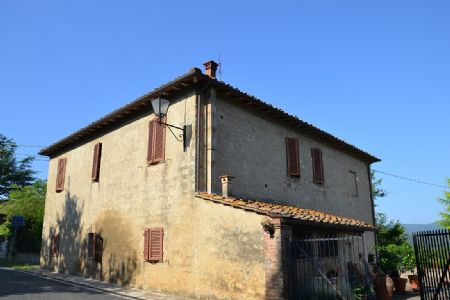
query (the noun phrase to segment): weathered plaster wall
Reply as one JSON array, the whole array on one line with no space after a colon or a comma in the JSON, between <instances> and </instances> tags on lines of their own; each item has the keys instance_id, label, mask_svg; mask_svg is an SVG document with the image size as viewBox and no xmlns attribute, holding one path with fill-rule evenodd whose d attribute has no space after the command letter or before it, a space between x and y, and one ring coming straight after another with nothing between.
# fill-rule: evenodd
<instances>
[{"instance_id":1,"label":"weathered plaster wall","mask_svg":"<svg viewBox=\"0 0 450 300\"><path fill-rule=\"evenodd\" d=\"M194 197L195 155L195 138L192 134L187 152L183 152L181 143L167 129L166 136L166 160L158 164L147 166L148 125L154 114L149 114L51 159L49 167L49 172L41 256L41 266L59 271L96 277L107 281L171 293L206 297L213 299L219 295L224 299L239 299L238 295L248 295L250 299L261 295L263 276L260 258L263 254L259 239L262 235L258 219L245 212L219 206ZM164 261L160 263L143 262L143 231L149 227L164 227ZM185 123L195 125L195 96L193 93L170 105L167 122L178 126ZM86 258L86 239L89 232L99 233L104 238L103 264L95 264ZM102 156L99 182L91 182L91 172L94 144L102 141ZM55 193L55 186L58 158L67 157L64 192ZM49 257L50 236L54 233L60 233L60 256ZM241 285L244 274L252 281L252 285ZM252 253L243 253L240 249L252 249ZM247 262L247 257L256 257Z\"/></svg>"},{"instance_id":2,"label":"weathered plaster wall","mask_svg":"<svg viewBox=\"0 0 450 300\"><path fill-rule=\"evenodd\" d=\"M306 208L314 209L334 214L363 220L373 224L367 165L363 161L326 145L318 141L256 115L249 111L237 107L219 98L216 101L216 111L214 115L214 128L216 135L213 147L214 151L213 168L216 176L227 174L236 177L233 184L233 191L236 196L247 197L251 199L264 199ZM285 137L297 137L299 141L301 172L301 178L292 178L287 175L287 171ZM325 184L319 185L312 182L313 175L311 157L311 148L321 148L323 157ZM354 182L350 170L356 172L358 183L358 197L352 196ZM366 234L369 249L374 245L373 233ZM214 181L212 192L220 193L221 187L219 181Z\"/></svg>"}]
</instances>

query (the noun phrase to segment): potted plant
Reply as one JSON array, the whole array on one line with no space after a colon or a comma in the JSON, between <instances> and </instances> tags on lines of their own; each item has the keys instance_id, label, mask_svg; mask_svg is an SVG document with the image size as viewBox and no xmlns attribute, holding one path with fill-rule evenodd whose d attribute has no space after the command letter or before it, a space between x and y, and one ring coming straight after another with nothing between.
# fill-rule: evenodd
<instances>
[{"instance_id":1,"label":"potted plant","mask_svg":"<svg viewBox=\"0 0 450 300\"><path fill-rule=\"evenodd\" d=\"M400 252L396 244L389 244L387 245L378 247L379 257L379 271L380 275L375 278L374 281L375 290L379 299L388 300L392 299L394 291L394 282L393 277L397 282L400 277L400 272L399 272L402 259ZM402 286L399 286L400 291L401 290ZM404 283L400 280L400 284Z\"/></svg>"}]
</instances>

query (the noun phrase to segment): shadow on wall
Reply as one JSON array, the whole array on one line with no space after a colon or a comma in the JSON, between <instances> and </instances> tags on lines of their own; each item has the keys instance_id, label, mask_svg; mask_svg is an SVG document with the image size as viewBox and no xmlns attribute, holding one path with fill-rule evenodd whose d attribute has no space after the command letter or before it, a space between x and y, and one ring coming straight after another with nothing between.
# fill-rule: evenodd
<instances>
[{"instance_id":1,"label":"shadow on wall","mask_svg":"<svg viewBox=\"0 0 450 300\"><path fill-rule=\"evenodd\" d=\"M83 224L82 220L84 208L83 202L76 196L68 192L65 198L62 212L58 213L56 219L49 222L50 226L48 238L43 239L41 251L42 267L48 269L62 273L66 273L108 281L116 284L127 285L136 283L135 274L139 267L139 259L135 251L138 241L133 240L130 221L126 215L119 211L110 209L99 212L98 216L92 224ZM100 263L93 258L88 258L88 232L93 232L103 238L103 249L95 249L102 252ZM59 234L59 253L56 257L51 255L51 237Z\"/></svg>"}]
</instances>

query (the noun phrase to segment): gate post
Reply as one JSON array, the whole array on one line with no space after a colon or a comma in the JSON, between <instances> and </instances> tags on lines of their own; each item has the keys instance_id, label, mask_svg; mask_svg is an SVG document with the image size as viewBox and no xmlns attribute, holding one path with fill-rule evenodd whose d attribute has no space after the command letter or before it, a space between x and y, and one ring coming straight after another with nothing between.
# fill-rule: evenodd
<instances>
[{"instance_id":1,"label":"gate post","mask_svg":"<svg viewBox=\"0 0 450 300\"><path fill-rule=\"evenodd\" d=\"M274 228L273 232L264 231L264 237L265 271L266 283L265 292L267 300L284 300L291 299L292 288L290 287L293 276L289 270L290 260L292 256L291 253L292 230L291 226L282 223L280 218L275 218L271 220Z\"/></svg>"}]
</instances>

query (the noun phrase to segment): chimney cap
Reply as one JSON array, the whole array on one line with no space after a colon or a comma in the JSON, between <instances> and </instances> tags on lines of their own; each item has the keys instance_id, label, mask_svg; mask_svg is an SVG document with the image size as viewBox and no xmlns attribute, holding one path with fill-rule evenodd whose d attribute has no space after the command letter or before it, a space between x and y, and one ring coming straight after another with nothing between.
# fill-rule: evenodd
<instances>
[{"instance_id":1,"label":"chimney cap","mask_svg":"<svg viewBox=\"0 0 450 300\"><path fill-rule=\"evenodd\" d=\"M216 77L216 73L218 65L219 64L212 60L208 61L203 64L205 67L205 73L210 77L215 79Z\"/></svg>"}]
</instances>

